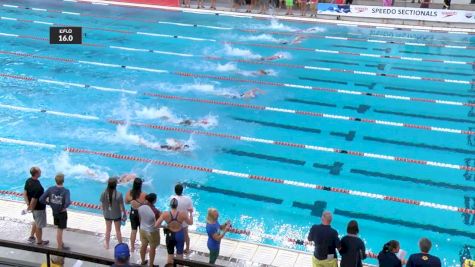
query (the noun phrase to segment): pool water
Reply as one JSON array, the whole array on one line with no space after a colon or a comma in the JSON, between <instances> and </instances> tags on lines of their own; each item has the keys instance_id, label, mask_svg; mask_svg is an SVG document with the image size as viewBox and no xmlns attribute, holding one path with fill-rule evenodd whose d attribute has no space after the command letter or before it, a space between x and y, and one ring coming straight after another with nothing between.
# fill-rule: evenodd
<instances>
[{"instance_id":1,"label":"pool water","mask_svg":"<svg viewBox=\"0 0 475 267\"><path fill-rule=\"evenodd\" d=\"M305 239L312 224L319 223L321 212L326 209L334 213L333 225L343 236L349 219L358 220L362 237L368 249L377 253L387 240L398 239L402 248L410 253L418 251L417 242L420 237L429 237L433 243L432 253L441 257L445 266L458 266L462 249L475 245L475 215L361 196L239 177L230 173L209 172L91 154L65 152L64 148L77 148L274 178L471 209L475 208L475 173L470 168L475 167L474 55L475 36L452 33L438 33L304 23L97 5L49 0L39 2L6 0L0 10L0 91L0 137L8 139L0 144L1 189L21 192L30 167L38 164L43 170L42 183L49 187L56 172L63 171L74 200L98 204L108 176L135 173L146 179L144 191L158 193L160 208L165 209L176 182L187 183L185 193L191 195L197 208L197 220L204 223L208 207L217 207L223 219L231 219L235 228L249 230L251 235L229 235L237 238L303 250L311 248L295 244L287 239ZM50 24L82 26L86 45L48 45ZM190 148L178 152L159 149L172 138L188 144ZM394 160L390 157L397 157L450 164L438 166ZM256 88L265 92L252 99L240 98L242 93ZM54 145L50 146L14 144L11 139ZM353 153L334 153L341 150L377 154L358 156ZM115 125L108 120L128 121L131 125ZM304 145L276 145L272 140ZM192 125L179 125L185 119L193 120ZM125 193L130 185L122 185L119 189ZM154 129L150 125L173 127ZM193 134L181 129L202 131ZM277 55L276 60L260 60ZM399 97L383 98L379 94ZM26 81L17 76L33 78ZM234 136L229 138L214 133Z\"/></svg>"}]
</instances>

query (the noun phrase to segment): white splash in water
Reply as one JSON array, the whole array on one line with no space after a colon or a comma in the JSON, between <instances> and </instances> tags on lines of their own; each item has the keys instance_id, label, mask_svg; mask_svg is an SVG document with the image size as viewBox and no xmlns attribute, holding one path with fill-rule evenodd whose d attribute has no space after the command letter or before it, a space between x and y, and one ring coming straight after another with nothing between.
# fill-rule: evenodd
<instances>
[{"instance_id":1,"label":"white splash in water","mask_svg":"<svg viewBox=\"0 0 475 267\"><path fill-rule=\"evenodd\" d=\"M60 172L64 173L66 177L80 178L96 180L96 181L105 182L109 178L109 174L100 167L96 166L91 166L91 167L81 164L74 164L69 157L69 153L65 152L61 152L58 156L53 159L53 166L56 172Z\"/></svg>"},{"instance_id":2,"label":"white splash in water","mask_svg":"<svg viewBox=\"0 0 475 267\"><path fill-rule=\"evenodd\" d=\"M311 27L313 28L309 28L302 31L305 33L309 33L322 32L326 32L326 29L321 27Z\"/></svg>"},{"instance_id":3,"label":"white splash in water","mask_svg":"<svg viewBox=\"0 0 475 267\"><path fill-rule=\"evenodd\" d=\"M228 56L237 57L248 59L257 59L261 58L261 56L257 54L252 53L251 50L245 49L235 48L229 45L230 44L225 44L224 49L224 54Z\"/></svg>"},{"instance_id":4,"label":"white splash in water","mask_svg":"<svg viewBox=\"0 0 475 267\"><path fill-rule=\"evenodd\" d=\"M289 26L287 26L281 23L276 19L272 19L270 22L270 26L269 24L262 25L262 24L257 26L256 28L260 29L269 30L273 30L291 32L295 32L299 30L298 28L294 28Z\"/></svg>"},{"instance_id":5,"label":"white splash in water","mask_svg":"<svg viewBox=\"0 0 475 267\"><path fill-rule=\"evenodd\" d=\"M167 121L174 123L178 123L184 120L180 118L175 115L168 107L164 106L163 106L158 109L151 107L153 108L144 107L140 110L136 110L135 113L136 117L140 119L159 119Z\"/></svg>"}]
</instances>

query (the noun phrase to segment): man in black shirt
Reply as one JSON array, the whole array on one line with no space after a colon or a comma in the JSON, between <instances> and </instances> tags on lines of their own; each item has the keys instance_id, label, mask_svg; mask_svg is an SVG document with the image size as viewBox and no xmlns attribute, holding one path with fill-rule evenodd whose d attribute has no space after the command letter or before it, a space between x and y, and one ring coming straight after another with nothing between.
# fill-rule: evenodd
<instances>
[{"instance_id":1,"label":"man in black shirt","mask_svg":"<svg viewBox=\"0 0 475 267\"><path fill-rule=\"evenodd\" d=\"M409 258L407 263L406 266L409 267L441 267L441 262L439 258L435 256L428 254L430 250L432 245L430 240L426 238L422 238L419 242L419 246L421 253L412 254Z\"/></svg>"},{"instance_id":2,"label":"man in black shirt","mask_svg":"<svg viewBox=\"0 0 475 267\"><path fill-rule=\"evenodd\" d=\"M321 225L313 225L309 233L308 238L309 241L313 241L315 245L314 255L312 256L313 267L338 267L337 259L336 250L340 248L340 240L337 231L330 226L332 219L332 214L326 210L322 215L321 221Z\"/></svg>"},{"instance_id":3,"label":"man in black shirt","mask_svg":"<svg viewBox=\"0 0 475 267\"><path fill-rule=\"evenodd\" d=\"M46 225L46 206L38 201L41 196L44 192L44 189L40 183L39 178L41 175L41 171L39 167L32 167L30 170L31 178L27 179L25 183L23 195L25 201L27 205L27 211L33 213L34 222L32 226L31 233L28 241L32 243L36 241L37 245L46 245L50 242L47 240L42 240L42 230Z\"/></svg>"}]
</instances>

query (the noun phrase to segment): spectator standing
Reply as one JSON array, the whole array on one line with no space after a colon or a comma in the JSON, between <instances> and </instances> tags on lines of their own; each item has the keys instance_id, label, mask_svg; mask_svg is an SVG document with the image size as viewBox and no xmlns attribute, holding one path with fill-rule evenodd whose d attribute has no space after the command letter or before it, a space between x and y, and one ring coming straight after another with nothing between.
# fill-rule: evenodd
<instances>
[{"instance_id":1,"label":"spectator standing","mask_svg":"<svg viewBox=\"0 0 475 267\"><path fill-rule=\"evenodd\" d=\"M184 188L182 184L178 183L175 187L174 192L175 190L175 195L171 196L170 200L174 198L178 200L178 205L177 209L179 212L186 213L190 211L194 211L193 203L190 197L185 195L183 195L183 192ZM185 237L185 249L184 251L186 254L189 253L190 243L189 233L188 228L188 224L184 221L183 226Z\"/></svg>"},{"instance_id":2,"label":"spectator standing","mask_svg":"<svg viewBox=\"0 0 475 267\"><path fill-rule=\"evenodd\" d=\"M422 0L420 6L420 8L429 8L430 0Z\"/></svg>"},{"instance_id":3,"label":"spectator standing","mask_svg":"<svg viewBox=\"0 0 475 267\"><path fill-rule=\"evenodd\" d=\"M31 177L27 179L25 183L23 195L27 206L27 210L32 212L34 221L32 225L30 236L27 240L33 244L36 240L36 244L41 245L47 245L50 241L42 239L42 230L46 225L47 221L46 216L46 206L39 201L39 199L44 192L44 189L39 180L41 176L41 169L38 167L32 167L30 170Z\"/></svg>"},{"instance_id":4,"label":"spectator standing","mask_svg":"<svg viewBox=\"0 0 475 267\"><path fill-rule=\"evenodd\" d=\"M451 4L451 0L444 0L443 3L444 1L443 9L450 9Z\"/></svg>"},{"instance_id":5,"label":"spectator standing","mask_svg":"<svg viewBox=\"0 0 475 267\"><path fill-rule=\"evenodd\" d=\"M317 0L310 0L310 7L311 13L310 17L317 17L318 7L318 5L319 1Z\"/></svg>"},{"instance_id":6,"label":"spectator standing","mask_svg":"<svg viewBox=\"0 0 475 267\"><path fill-rule=\"evenodd\" d=\"M55 178L56 185L48 188L42 195L39 200L43 204L49 204L52 210L54 221L54 223L57 227L57 241L58 249L64 249L68 251L69 247L64 246L63 239L63 230L67 228L67 209L71 203L70 196L70 191L64 187L64 174L58 173Z\"/></svg>"},{"instance_id":7,"label":"spectator standing","mask_svg":"<svg viewBox=\"0 0 475 267\"><path fill-rule=\"evenodd\" d=\"M309 233L308 237L308 241L314 241L315 247L314 254L312 258L313 266L316 267L337 267L338 265L337 259L336 250L340 248L340 240L337 231L331 227L332 218L332 214L326 210L322 215L320 225L313 225Z\"/></svg>"},{"instance_id":8,"label":"spectator standing","mask_svg":"<svg viewBox=\"0 0 475 267\"><path fill-rule=\"evenodd\" d=\"M209 263L214 265L219 255L220 245L221 240L229 230L231 226L229 220L223 226L218 223L219 212L214 208L208 208L207 222L206 229L208 236L207 246L210 252L209 254L210 256Z\"/></svg>"},{"instance_id":9,"label":"spectator standing","mask_svg":"<svg viewBox=\"0 0 475 267\"><path fill-rule=\"evenodd\" d=\"M399 252L400 248L399 242L395 240L390 241L384 245L382 251L378 254L378 258L379 266L382 267L400 267L403 265L402 261L398 258L396 254Z\"/></svg>"},{"instance_id":10,"label":"spectator standing","mask_svg":"<svg viewBox=\"0 0 475 267\"><path fill-rule=\"evenodd\" d=\"M114 226L118 243L122 243L121 225L121 221L125 221L127 217L123 198L122 193L116 190L117 185L118 181L117 177L113 177L108 179L108 185L105 191L101 194L100 199L101 204L102 202L102 210L106 225L105 240L105 244L104 242L105 249L109 249L110 242L110 238L112 227L112 223Z\"/></svg>"},{"instance_id":11,"label":"spectator standing","mask_svg":"<svg viewBox=\"0 0 475 267\"><path fill-rule=\"evenodd\" d=\"M364 243L358 236L359 232L359 228L357 223L355 220L351 220L347 226L347 235L341 239L341 247L339 252L342 257L340 264L340 267L362 267L362 260L366 259L365 247Z\"/></svg>"},{"instance_id":12,"label":"spectator standing","mask_svg":"<svg viewBox=\"0 0 475 267\"><path fill-rule=\"evenodd\" d=\"M308 0L299 0L300 9L301 13L301 16L306 16L307 8L307 4L310 3L306 1Z\"/></svg>"},{"instance_id":13,"label":"spectator standing","mask_svg":"<svg viewBox=\"0 0 475 267\"><path fill-rule=\"evenodd\" d=\"M146 196L146 199L144 205L140 206L138 210L139 215L140 219L140 231L141 247L140 249L141 265L146 265L148 261L150 267L154 267L154 261L156 253L156 249L160 243L160 236L159 231L155 224L158 216L160 212L154 207L157 197L155 193L151 193ZM150 246L149 255L149 261L145 260L145 256L147 251L147 246Z\"/></svg>"},{"instance_id":14,"label":"spectator standing","mask_svg":"<svg viewBox=\"0 0 475 267\"><path fill-rule=\"evenodd\" d=\"M138 211L138 209L145 201L146 192L142 192L142 183L143 183L142 179L138 177L134 179L132 189L127 192L125 202L131 205L130 214L129 219L130 217L131 229L132 229L130 239L131 244L130 248L133 252L135 249L135 245L137 230L140 225L140 221Z\"/></svg>"},{"instance_id":15,"label":"spectator standing","mask_svg":"<svg viewBox=\"0 0 475 267\"><path fill-rule=\"evenodd\" d=\"M410 255L406 265L408 267L439 267L441 266L441 262L439 258L435 256L429 254L429 252L432 246L432 244L430 240L426 238L423 238L419 240L419 247L421 252L419 253L414 254Z\"/></svg>"},{"instance_id":16,"label":"spectator standing","mask_svg":"<svg viewBox=\"0 0 475 267\"><path fill-rule=\"evenodd\" d=\"M293 4L293 0L285 0L285 3L287 11L285 15L293 15L293 10L292 12Z\"/></svg>"},{"instance_id":17,"label":"spectator standing","mask_svg":"<svg viewBox=\"0 0 475 267\"><path fill-rule=\"evenodd\" d=\"M130 259L130 251L128 245L125 243L120 243L115 246L114 251L114 258L115 262L114 263L111 267L130 267L129 261Z\"/></svg>"},{"instance_id":18,"label":"spectator standing","mask_svg":"<svg viewBox=\"0 0 475 267\"><path fill-rule=\"evenodd\" d=\"M164 230L166 238L166 243L168 255L167 263L173 263L173 259L175 250L176 247L177 258L182 258L185 239L183 224L184 221L189 225L193 225L193 210L189 210L188 212L180 212L177 210L178 204L178 200L174 197L170 202L170 211L163 212L158 220L157 219L156 226L159 227L164 221L168 224Z\"/></svg>"}]
</instances>

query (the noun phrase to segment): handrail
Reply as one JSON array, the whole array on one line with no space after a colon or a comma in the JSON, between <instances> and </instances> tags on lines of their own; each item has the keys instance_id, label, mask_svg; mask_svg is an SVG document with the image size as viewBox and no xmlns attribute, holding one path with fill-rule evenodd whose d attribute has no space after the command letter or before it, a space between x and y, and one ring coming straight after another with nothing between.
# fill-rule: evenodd
<instances>
[{"instance_id":1,"label":"handrail","mask_svg":"<svg viewBox=\"0 0 475 267\"><path fill-rule=\"evenodd\" d=\"M33 252L39 253L46 254L47 261L47 266L50 266L50 255L53 255L68 258L105 265L111 265L115 262L108 258L103 257L99 256L95 256L78 252L68 251L58 249L49 247L23 243L9 240L0 239L0 247L5 247ZM130 266L140 266L135 264L130 264Z\"/></svg>"},{"instance_id":2,"label":"handrail","mask_svg":"<svg viewBox=\"0 0 475 267\"><path fill-rule=\"evenodd\" d=\"M212 264L204 262L187 259L178 258L174 258L173 265L173 267L177 267L179 265L191 267L222 267L224 266Z\"/></svg>"}]
</instances>

